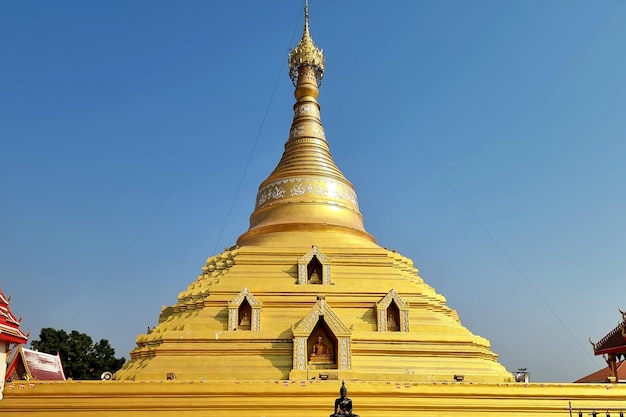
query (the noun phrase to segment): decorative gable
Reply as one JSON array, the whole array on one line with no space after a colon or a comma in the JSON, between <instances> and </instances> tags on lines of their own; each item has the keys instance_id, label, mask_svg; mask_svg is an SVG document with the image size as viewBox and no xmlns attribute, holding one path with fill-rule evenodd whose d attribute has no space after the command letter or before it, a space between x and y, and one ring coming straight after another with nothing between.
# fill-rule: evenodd
<instances>
[{"instance_id":1,"label":"decorative gable","mask_svg":"<svg viewBox=\"0 0 626 417\"><path fill-rule=\"evenodd\" d=\"M346 370L351 369L351 331L341 320L326 302L324 296L318 296L318 300L312 309L300 322L297 326L292 327L293 338L293 370L305 370L307 362L307 339L321 318L329 329L337 339L338 348L337 369L342 370Z\"/></svg>"},{"instance_id":2,"label":"decorative gable","mask_svg":"<svg viewBox=\"0 0 626 417\"><path fill-rule=\"evenodd\" d=\"M41 380L45 381L60 380L66 380L59 354L55 355L45 353L25 348L21 346L9 366L7 374L13 381L24 380Z\"/></svg>"},{"instance_id":3,"label":"decorative gable","mask_svg":"<svg viewBox=\"0 0 626 417\"><path fill-rule=\"evenodd\" d=\"M350 336L351 333L349 329L340 319L332 309L326 302L324 296L318 296L318 301L310 312L302 319L298 325L291 329L294 336L308 336L315 326L321 316L323 316L325 322L336 337L345 336Z\"/></svg>"}]
</instances>

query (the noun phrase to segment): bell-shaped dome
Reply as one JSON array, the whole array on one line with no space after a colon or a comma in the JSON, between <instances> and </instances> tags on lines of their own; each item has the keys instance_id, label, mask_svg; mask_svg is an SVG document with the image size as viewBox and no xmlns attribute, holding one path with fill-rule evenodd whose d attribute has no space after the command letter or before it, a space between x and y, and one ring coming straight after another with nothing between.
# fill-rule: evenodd
<instances>
[{"instance_id":1,"label":"bell-shaped dome","mask_svg":"<svg viewBox=\"0 0 626 417\"><path fill-rule=\"evenodd\" d=\"M259 187L255 207L250 219L250 229L238 239L238 245L257 243L260 236L279 232L301 230L327 230L331 228L364 238L372 242L374 238L365 231L354 188L339 169L332 158L320 116L320 107L317 100L324 69L324 56L321 50L316 47L309 33L308 11L305 11L305 22L303 35L296 48L292 50L289 56L290 75L295 86L295 94L294 117L282 157L276 168Z\"/></svg>"}]
</instances>

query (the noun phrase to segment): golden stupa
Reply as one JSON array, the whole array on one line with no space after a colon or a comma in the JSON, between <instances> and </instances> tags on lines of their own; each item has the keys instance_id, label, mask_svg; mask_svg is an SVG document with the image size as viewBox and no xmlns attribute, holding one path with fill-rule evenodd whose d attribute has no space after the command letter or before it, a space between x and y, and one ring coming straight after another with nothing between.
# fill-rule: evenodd
<instances>
[{"instance_id":1,"label":"golden stupa","mask_svg":"<svg viewBox=\"0 0 626 417\"><path fill-rule=\"evenodd\" d=\"M309 32L307 7L303 37L289 56L290 74L295 86L294 116L283 155L275 170L260 185L249 228L231 249L208 259L197 279L179 294L177 304L162 309L157 326L140 336L128 362L111 381L8 381L0 405L1 416L53 417L58 415L136 417L175 416L254 417L328 416L344 379L357 415L385 417L520 416L546 417L622 411L626 387L619 384L544 384L514 381L489 347L489 342L462 326L456 312L446 305L445 298L424 282L410 259L381 247L365 229L354 188L333 162L323 129L317 100L325 66L323 53L314 44Z\"/></svg>"},{"instance_id":2,"label":"golden stupa","mask_svg":"<svg viewBox=\"0 0 626 417\"><path fill-rule=\"evenodd\" d=\"M359 380L451 381L457 373L467 381L486 382L507 382L512 376L497 360L486 339L475 335L462 326L454 310L446 306L445 299L424 282L410 259L379 246L364 227L354 188L333 161L320 116L319 90L325 67L324 53L314 44L309 32L308 11L306 7L303 36L289 55L290 76L295 87L294 117L280 162L259 188L248 231L239 237L237 245L207 261L197 279L179 295L177 304L162 310L158 324L148 333L139 336L130 360L115 377L122 380L164 380L168 376L189 380L223 379L227 380L304 379L319 377Z\"/></svg>"}]
</instances>

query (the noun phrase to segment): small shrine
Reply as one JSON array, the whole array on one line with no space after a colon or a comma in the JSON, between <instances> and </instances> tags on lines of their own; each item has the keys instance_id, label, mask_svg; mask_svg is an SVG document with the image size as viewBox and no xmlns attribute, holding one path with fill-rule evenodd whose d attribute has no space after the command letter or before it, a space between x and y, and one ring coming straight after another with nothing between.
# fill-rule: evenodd
<instances>
[{"instance_id":1,"label":"small shrine","mask_svg":"<svg viewBox=\"0 0 626 417\"><path fill-rule=\"evenodd\" d=\"M5 364L15 348L27 342L29 335L25 334L20 328L21 320L16 318L11 311L9 305L11 298L6 296L0 288L0 364ZM6 376L6 366L0 366L0 399L2 399L2 393Z\"/></svg>"}]
</instances>

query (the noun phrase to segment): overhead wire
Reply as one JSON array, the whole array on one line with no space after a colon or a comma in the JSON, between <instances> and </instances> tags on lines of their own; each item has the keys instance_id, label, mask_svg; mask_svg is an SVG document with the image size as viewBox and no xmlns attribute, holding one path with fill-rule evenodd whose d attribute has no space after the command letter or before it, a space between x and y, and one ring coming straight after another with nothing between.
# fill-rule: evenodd
<instances>
[{"instance_id":1,"label":"overhead wire","mask_svg":"<svg viewBox=\"0 0 626 417\"><path fill-rule=\"evenodd\" d=\"M217 238L213 253L217 253L219 245L236 203L237 198L241 189L249 167L253 157L270 109L280 82L287 60L285 59L281 65L272 91L254 140L246 162L237 186L231 203ZM296 19L297 23L294 27L289 45L292 45L298 29L301 19ZM299 12L299 17L302 17L303 12Z\"/></svg>"},{"instance_id":2,"label":"overhead wire","mask_svg":"<svg viewBox=\"0 0 626 417\"><path fill-rule=\"evenodd\" d=\"M592 362L597 365L595 359L589 354L588 349L584 347L548 301L517 264L471 207L422 145L414 134L410 130L381 91L376 84L371 81L367 74L367 65L362 65L363 70L362 74L370 88L375 91L387 107L389 111L406 133L433 168L455 195L501 253L518 274L526 283L557 321L570 336ZM358 60L358 57L353 56L354 60Z\"/></svg>"},{"instance_id":3,"label":"overhead wire","mask_svg":"<svg viewBox=\"0 0 626 417\"><path fill-rule=\"evenodd\" d=\"M158 214L177 189L189 172L196 164L197 161L207 148L211 142L208 138L211 138L215 132L214 128L199 150L192 159L191 163L185 165L186 167L181 173L176 181L154 208L147 220L122 252L112 266L107 272L98 282L96 286L78 309L70 321L71 326L91 302L96 295L128 256L131 251L154 222ZM225 219L220 230L213 253L217 252L216 251L232 212L238 195L244 180L270 109L274 99L286 63L286 59L281 66L269 100L267 105L260 125L257 131L253 144L230 206ZM297 19L290 41L290 45L292 45L301 19ZM300 18L303 12L301 10Z\"/></svg>"}]
</instances>

